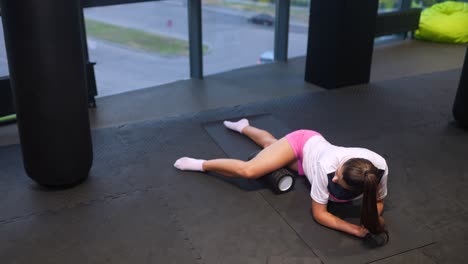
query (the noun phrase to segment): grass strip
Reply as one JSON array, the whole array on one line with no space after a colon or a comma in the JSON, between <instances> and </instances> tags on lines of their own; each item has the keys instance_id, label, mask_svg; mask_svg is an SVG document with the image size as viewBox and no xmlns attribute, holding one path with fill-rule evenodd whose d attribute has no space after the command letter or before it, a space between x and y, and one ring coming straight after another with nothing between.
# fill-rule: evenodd
<instances>
[{"instance_id":1,"label":"grass strip","mask_svg":"<svg viewBox=\"0 0 468 264\"><path fill-rule=\"evenodd\" d=\"M187 41L171 37L156 34L134 29L110 24L90 19L86 19L86 34L95 38L117 43L123 45L133 48L158 53L164 55L172 55L187 56L189 52L189 45ZM208 46L203 45L203 53L208 52Z\"/></svg>"},{"instance_id":2,"label":"grass strip","mask_svg":"<svg viewBox=\"0 0 468 264\"><path fill-rule=\"evenodd\" d=\"M13 115L9 115L1 117L0 118L0 123L8 122L16 120L16 114L11 114Z\"/></svg>"}]
</instances>

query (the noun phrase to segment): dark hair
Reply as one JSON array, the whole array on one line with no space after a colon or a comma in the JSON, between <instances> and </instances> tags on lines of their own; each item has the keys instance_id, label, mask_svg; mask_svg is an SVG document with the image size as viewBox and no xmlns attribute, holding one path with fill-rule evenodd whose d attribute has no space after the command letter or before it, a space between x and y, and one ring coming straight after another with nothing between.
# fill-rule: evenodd
<instances>
[{"instance_id":1,"label":"dark hair","mask_svg":"<svg viewBox=\"0 0 468 264\"><path fill-rule=\"evenodd\" d=\"M384 233L388 243L389 237L388 232L383 224L379 220L379 216L377 208L377 189L379 182L378 174L379 170L369 160L361 158L352 158L344 163L342 172L343 176L343 181L349 186L345 186L352 191L363 193L363 197L360 222L367 229L374 234L379 234Z\"/></svg>"}]
</instances>

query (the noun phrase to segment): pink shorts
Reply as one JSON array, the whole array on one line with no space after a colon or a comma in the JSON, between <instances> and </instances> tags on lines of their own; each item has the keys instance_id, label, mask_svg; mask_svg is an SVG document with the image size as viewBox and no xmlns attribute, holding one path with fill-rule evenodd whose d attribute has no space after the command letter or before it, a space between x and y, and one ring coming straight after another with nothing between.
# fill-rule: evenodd
<instances>
[{"instance_id":1,"label":"pink shorts","mask_svg":"<svg viewBox=\"0 0 468 264\"><path fill-rule=\"evenodd\" d=\"M294 152L296 158L298 162L298 174L300 175L304 175L303 166L302 167L303 157L303 148L308 139L312 137L317 135L321 135L321 134L315 131L302 129L303 130L298 130L288 134L285 137L292 148Z\"/></svg>"}]
</instances>

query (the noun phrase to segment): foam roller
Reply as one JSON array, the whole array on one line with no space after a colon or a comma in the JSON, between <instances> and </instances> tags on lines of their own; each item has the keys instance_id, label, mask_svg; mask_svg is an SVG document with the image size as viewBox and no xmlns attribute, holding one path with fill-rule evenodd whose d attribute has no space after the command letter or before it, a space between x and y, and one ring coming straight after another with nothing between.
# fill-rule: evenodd
<instances>
[{"instance_id":1,"label":"foam roller","mask_svg":"<svg viewBox=\"0 0 468 264\"><path fill-rule=\"evenodd\" d=\"M295 181L294 175L289 170L285 168L281 168L281 169L275 171L262 177L266 182L273 192L278 193L282 193L290 191L294 185Z\"/></svg>"},{"instance_id":2,"label":"foam roller","mask_svg":"<svg viewBox=\"0 0 468 264\"><path fill-rule=\"evenodd\" d=\"M289 170L285 168L281 168L268 174L260 178L259 180L264 182L272 191L278 194L284 193L289 191L293 188L295 181L294 173ZM249 160L255 157L259 152L259 151L253 153L249 156Z\"/></svg>"}]
</instances>

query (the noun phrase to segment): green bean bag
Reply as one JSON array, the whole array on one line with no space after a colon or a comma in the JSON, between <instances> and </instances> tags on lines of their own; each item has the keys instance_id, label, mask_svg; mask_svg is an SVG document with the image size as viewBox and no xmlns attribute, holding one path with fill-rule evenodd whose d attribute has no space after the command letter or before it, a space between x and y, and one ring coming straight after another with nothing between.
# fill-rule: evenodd
<instances>
[{"instance_id":1,"label":"green bean bag","mask_svg":"<svg viewBox=\"0 0 468 264\"><path fill-rule=\"evenodd\" d=\"M452 43L468 43L468 3L460 2L448 1L433 5L433 6L422 11L419 25L419 29L415 33L415 38L418 39L437 42Z\"/></svg>"}]
</instances>

